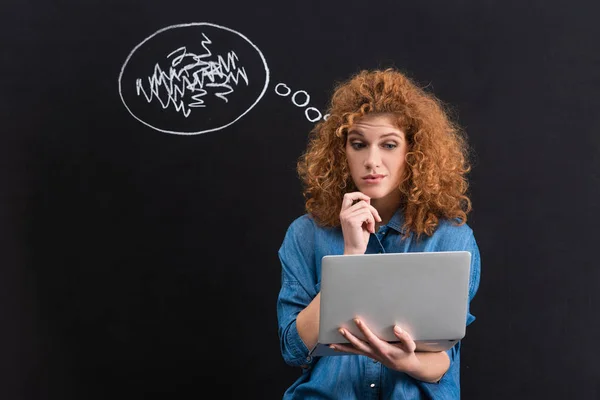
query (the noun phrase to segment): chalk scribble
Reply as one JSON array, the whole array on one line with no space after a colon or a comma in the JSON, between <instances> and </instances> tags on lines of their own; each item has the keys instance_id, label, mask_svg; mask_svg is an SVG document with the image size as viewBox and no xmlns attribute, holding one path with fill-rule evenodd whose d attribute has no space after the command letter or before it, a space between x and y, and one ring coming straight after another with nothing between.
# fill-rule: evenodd
<instances>
[{"instance_id":1,"label":"chalk scribble","mask_svg":"<svg viewBox=\"0 0 600 400\"><path fill-rule=\"evenodd\" d=\"M195 54L182 47L175 50L166 57L170 62L169 70L165 71L156 62L153 75L148 77L146 82L141 78L136 79L136 90L138 95L143 95L148 103L155 99L160 102L163 110L171 106L186 117L190 115L192 108L206 107L205 96L212 94L227 103L229 94L233 93L240 81L248 86L249 82L247 74L243 66L238 65L239 59L234 51L229 51L224 58L221 54L214 58L209 46L213 42L203 33L204 39L201 43L204 53ZM148 84L146 89L144 83Z\"/></svg>"}]
</instances>

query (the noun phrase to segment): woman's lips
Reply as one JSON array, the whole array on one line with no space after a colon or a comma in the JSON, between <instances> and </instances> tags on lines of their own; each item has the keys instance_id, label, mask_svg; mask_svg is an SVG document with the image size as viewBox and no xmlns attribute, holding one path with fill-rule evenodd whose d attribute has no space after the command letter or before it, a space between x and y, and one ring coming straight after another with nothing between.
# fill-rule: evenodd
<instances>
[{"instance_id":1,"label":"woman's lips","mask_svg":"<svg viewBox=\"0 0 600 400\"><path fill-rule=\"evenodd\" d=\"M383 175L370 175L362 178L365 183L372 184L376 184L380 182L384 177Z\"/></svg>"}]
</instances>

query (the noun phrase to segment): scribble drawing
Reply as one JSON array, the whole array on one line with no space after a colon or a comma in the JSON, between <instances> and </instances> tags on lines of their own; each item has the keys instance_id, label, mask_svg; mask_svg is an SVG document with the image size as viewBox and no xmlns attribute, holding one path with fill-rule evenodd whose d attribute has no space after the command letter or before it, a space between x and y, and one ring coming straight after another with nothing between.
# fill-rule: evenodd
<instances>
[{"instance_id":1,"label":"scribble drawing","mask_svg":"<svg viewBox=\"0 0 600 400\"><path fill-rule=\"evenodd\" d=\"M172 105L175 109L186 117L190 115L192 108L203 108L207 105L203 97L210 93L206 88L214 90L214 96L227 103L229 94L233 93L241 79L248 86L249 82L247 74L243 66L238 65L239 58L234 51L229 51L225 57L219 55L211 60L213 55L208 46L213 42L203 33L202 35L204 39L201 43L204 53L196 54L188 51L186 47L181 47L166 56L170 63L168 71L163 71L159 63L155 64L153 76L146 77L148 88L144 88L144 81L141 77L136 80L136 91L138 96L143 95L148 103L155 99L159 102L164 110ZM161 88L165 94L165 100L160 96Z\"/></svg>"}]
</instances>

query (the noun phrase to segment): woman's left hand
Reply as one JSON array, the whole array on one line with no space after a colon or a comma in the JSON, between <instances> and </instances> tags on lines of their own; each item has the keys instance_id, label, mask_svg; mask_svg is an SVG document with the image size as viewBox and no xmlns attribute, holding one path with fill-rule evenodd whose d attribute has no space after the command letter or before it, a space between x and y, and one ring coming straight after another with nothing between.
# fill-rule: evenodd
<instances>
[{"instance_id":1,"label":"woman's left hand","mask_svg":"<svg viewBox=\"0 0 600 400\"><path fill-rule=\"evenodd\" d=\"M330 346L335 350L368 356L373 359L380 362L388 368L404 372L409 372L414 370L418 367L419 361L415 354L416 344L408 333L397 326L394 327L394 333L400 342L396 343L390 343L380 339L359 319L354 319L355 323L363 334L365 339L363 340L354 335L346 329L341 328L340 333L351 343L343 344L337 344Z\"/></svg>"}]
</instances>

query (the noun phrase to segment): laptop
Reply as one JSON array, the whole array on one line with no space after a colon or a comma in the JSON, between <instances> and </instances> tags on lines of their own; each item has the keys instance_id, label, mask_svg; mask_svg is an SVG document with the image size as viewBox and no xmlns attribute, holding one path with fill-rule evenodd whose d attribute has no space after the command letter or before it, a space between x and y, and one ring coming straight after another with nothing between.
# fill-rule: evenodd
<instances>
[{"instance_id":1,"label":"laptop","mask_svg":"<svg viewBox=\"0 0 600 400\"><path fill-rule=\"evenodd\" d=\"M398 338L392 333L395 323L412 336L416 344L416 351L443 351L449 349L465 336L468 300L471 253L467 251L447 251L443 252L428 252L346 255L330 255L322 257L320 316L318 343L310 352L310 356L332 356L350 354L329 349L329 344L349 342L337 331L341 326L360 338L365 338L352 320L357 317L364 321L373 333L387 342L397 342Z\"/></svg>"}]
</instances>

